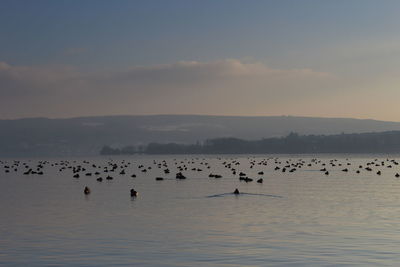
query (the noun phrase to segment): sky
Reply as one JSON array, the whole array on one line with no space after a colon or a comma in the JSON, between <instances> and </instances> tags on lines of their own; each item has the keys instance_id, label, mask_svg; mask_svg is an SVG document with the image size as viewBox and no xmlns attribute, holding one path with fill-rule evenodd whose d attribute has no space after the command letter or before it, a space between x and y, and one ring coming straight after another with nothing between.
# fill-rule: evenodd
<instances>
[{"instance_id":1,"label":"sky","mask_svg":"<svg viewBox=\"0 0 400 267\"><path fill-rule=\"evenodd\" d=\"M153 1L53 0L1 0L0 8L0 119L35 117L55 118L104 115L185 114L261 116L287 115L321 117L345 117L394 121L400 121L398 106L400 92L400 1L380 0L290 0L261 1L209 0Z\"/></svg>"}]
</instances>

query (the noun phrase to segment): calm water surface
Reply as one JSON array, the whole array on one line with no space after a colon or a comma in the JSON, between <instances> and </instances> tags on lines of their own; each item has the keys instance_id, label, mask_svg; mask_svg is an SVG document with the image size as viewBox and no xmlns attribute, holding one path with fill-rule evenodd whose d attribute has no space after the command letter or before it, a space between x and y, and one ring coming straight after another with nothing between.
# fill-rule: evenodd
<instances>
[{"instance_id":1,"label":"calm water surface","mask_svg":"<svg viewBox=\"0 0 400 267\"><path fill-rule=\"evenodd\" d=\"M289 266L334 266L341 265L398 266L400 257L400 179L395 177L395 173L400 171L400 167L386 160L393 159L400 162L399 158L390 156L325 155L321 156L303 156L278 156L280 164L269 158L267 165L258 164L270 156L152 156L106 157L88 158L89 163L84 163L82 158L68 159L71 166L81 165L88 169L77 179L73 178L72 168L60 171L61 165L50 165L66 159L46 159L50 162L43 167L44 175L23 175L23 162L35 167L39 159L23 159L17 171L5 172L4 166L13 164L13 159L5 159L0 166L0 265L9 266ZM101 170L111 161L121 166L129 162L125 175L119 175L120 168L110 174L115 180L96 182L97 177L107 177ZM304 159L305 164L294 172L274 171L275 167L297 162ZM182 173L187 176L187 180L176 180L177 166L185 165L189 168ZM238 180L240 170L255 180L249 184ZM171 172L168 176L154 162L159 163L165 160ZM236 175L222 163L236 161L241 165L232 165L237 171ZM131 198L129 192L132 187L140 193L136 199ZM208 178L210 173L222 174L222 179ZM92 192L87 197L83 193L84 186L89 186ZM101 175L84 176L85 172L101 171ZM367 162L374 162L371 172L364 169ZM245 193L237 196L230 194L236 188ZM153 168L144 173L140 171L139 165ZM320 171L324 166L329 170L329 176ZM314 157L321 161L307 166ZM156 176L165 177L165 181L155 181ZM328 165L331 159L337 159L334 166ZM256 179L263 177L263 184L256 183ZM204 171L191 171L199 167ZM209 169L201 163L209 163ZM251 161L256 162L251 169ZM377 175L379 169L383 174ZM136 178L129 177L134 173Z\"/></svg>"}]
</instances>

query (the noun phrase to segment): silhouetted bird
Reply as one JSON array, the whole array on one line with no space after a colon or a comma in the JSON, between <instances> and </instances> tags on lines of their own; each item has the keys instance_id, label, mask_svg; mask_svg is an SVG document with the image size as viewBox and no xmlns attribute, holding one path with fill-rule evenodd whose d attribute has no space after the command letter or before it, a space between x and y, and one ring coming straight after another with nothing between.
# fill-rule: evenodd
<instances>
[{"instance_id":1,"label":"silhouetted bird","mask_svg":"<svg viewBox=\"0 0 400 267\"><path fill-rule=\"evenodd\" d=\"M137 191L136 191L133 189L131 189L130 192L131 197L136 197L138 195Z\"/></svg>"},{"instance_id":2,"label":"silhouetted bird","mask_svg":"<svg viewBox=\"0 0 400 267\"><path fill-rule=\"evenodd\" d=\"M84 189L84 194L87 195L91 193L91 189L90 191L89 187L86 186Z\"/></svg>"}]
</instances>

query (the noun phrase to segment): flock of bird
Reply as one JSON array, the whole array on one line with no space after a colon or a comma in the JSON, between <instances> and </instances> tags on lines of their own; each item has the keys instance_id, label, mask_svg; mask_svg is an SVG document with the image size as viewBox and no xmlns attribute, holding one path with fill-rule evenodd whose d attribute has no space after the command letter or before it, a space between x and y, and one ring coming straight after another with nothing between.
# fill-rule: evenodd
<instances>
[{"instance_id":1,"label":"flock of bird","mask_svg":"<svg viewBox=\"0 0 400 267\"><path fill-rule=\"evenodd\" d=\"M73 160L61 160L53 162L45 160L42 161L0 160L0 166L6 174L12 172L20 172L24 175L44 175L46 168L50 166L58 169L59 172L71 172L71 178L78 179L84 176L89 177L95 177L97 182L103 182L103 180L112 180L117 176L123 176L128 175L132 178L136 178L139 173L149 173L154 169L160 169L165 177L158 176L154 177L156 181L162 181L166 179L165 176L174 176L178 180L184 180L194 172L207 172L209 178L220 179L224 176L211 171L211 165L207 158L196 158L173 159L172 163L168 160L154 160L146 166L143 164L136 164L123 159L118 162L110 159L103 164L96 163L85 160L81 161ZM227 158L217 157L218 162L233 176L246 183L252 182L254 179L247 174L248 168L258 170L250 173L257 173L257 183L263 183L264 171L269 168L276 172L283 172L293 173L302 169L320 171L327 177L331 171L353 172L359 175L362 171L374 173L378 176L382 174L384 168L392 169L399 165L397 160L388 158L384 159L369 159L362 165L352 166L352 162L348 159L321 159L313 158L303 159L299 158L291 159L285 159L277 157L262 158L250 157L247 158L248 162L244 163L243 158ZM130 188L130 196L134 198L138 196L138 192L134 188ZM85 195L91 194L91 189L86 185L83 191ZM231 193L237 195L242 193L237 188ZM395 178L400 177L400 173L394 173ZM137 172L132 172L133 168Z\"/></svg>"}]
</instances>

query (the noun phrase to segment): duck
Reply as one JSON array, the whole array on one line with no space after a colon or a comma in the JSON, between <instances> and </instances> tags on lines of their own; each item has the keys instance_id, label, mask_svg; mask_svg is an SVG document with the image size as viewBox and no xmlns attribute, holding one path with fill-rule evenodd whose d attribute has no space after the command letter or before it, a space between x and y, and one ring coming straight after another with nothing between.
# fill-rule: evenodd
<instances>
[{"instance_id":1,"label":"duck","mask_svg":"<svg viewBox=\"0 0 400 267\"><path fill-rule=\"evenodd\" d=\"M132 188L130 191L131 198L132 197L137 197L138 194L137 191L136 191Z\"/></svg>"},{"instance_id":2,"label":"duck","mask_svg":"<svg viewBox=\"0 0 400 267\"><path fill-rule=\"evenodd\" d=\"M87 195L91 193L91 191L89 187L85 186L84 190L84 194Z\"/></svg>"}]
</instances>

